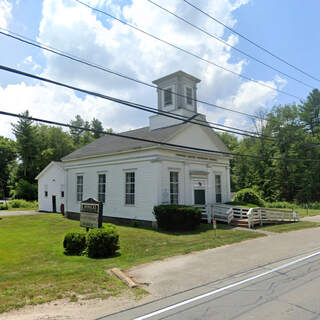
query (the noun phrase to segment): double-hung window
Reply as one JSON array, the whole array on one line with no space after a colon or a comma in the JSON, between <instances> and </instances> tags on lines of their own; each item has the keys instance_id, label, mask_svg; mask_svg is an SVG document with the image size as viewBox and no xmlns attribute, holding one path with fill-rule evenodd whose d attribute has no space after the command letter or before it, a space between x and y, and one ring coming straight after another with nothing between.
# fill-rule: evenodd
<instances>
[{"instance_id":1,"label":"double-hung window","mask_svg":"<svg viewBox=\"0 0 320 320\"><path fill-rule=\"evenodd\" d=\"M98 200L102 202L103 203L105 203L106 187L106 174L99 174L98 177Z\"/></svg>"},{"instance_id":2,"label":"double-hung window","mask_svg":"<svg viewBox=\"0 0 320 320\"><path fill-rule=\"evenodd\" d=\"M222 201L221 184L221 175L215 175L215 185L216 199L216 203L221 203Z\"/></svg>"},{"instance_id":3,"label":"double-hung window","mask_svg":"<svg viewBox=\"0 0 320 320\"><path fill-rule=\"evenodd\" d=\"M125 175L125 204L128 205L134 205L135 203L135 172L126 172Z\"/></svg>"},{"instance_id":4,"label":"double-hung window","mask_svg":"<svg viewBox=\"0 0 320 320\"><path fill-rule=\"evenodd\" d=\"M172 105L173 101L172 96L172 88L168 88L164 90L164 104L165 106Z\"/></svg>"},{"instance_id":5,"label":"double-hung window","mask_svg":"<svg viewBox=\"0 0 320 320\"><path fill-rule=\"evenodd\" d=\"M187 87L186 90L186 101L188 105L192 105L193 104L192 89L192 88Z\"/></svg>"},{"instance_id":6,"label":"double-hung window","mask_svg":"<svg viewBox=\"0 0 320 320\"><path fill-rule=\"evenodd\" d=\"M82 201L83 199L83 176L81 175L79 175L77 176L76 187L77 192L76 197L77 201Z\"/></svg>"},{"instance_id":7,"label":"double-hung window","mask_svg":"<svg viewBox=\"0 0 320 320\"><path fill-rule=\"evenodd\" d=\"M178 172L176 172L172 171L171 173L170 171L170 203L173 204L178 204L179 200L179 177Z\"/></svg>"}]
</instances>

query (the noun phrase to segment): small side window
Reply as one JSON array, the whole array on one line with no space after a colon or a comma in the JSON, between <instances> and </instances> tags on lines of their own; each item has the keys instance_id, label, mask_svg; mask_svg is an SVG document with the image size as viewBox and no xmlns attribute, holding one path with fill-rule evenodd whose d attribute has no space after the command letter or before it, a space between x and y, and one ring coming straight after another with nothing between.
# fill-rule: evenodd
<instances>
[{"instance_id":1,"label":"small side window","mask_svg":"<svg viewBox=\"0 0 320 320\"><path fill-rule=\"evenodd\" d=\"M48 191L45 191L44 193L45 197L48 197Z\"/></svg>"},{"instance_id":2,"label":"small side window","mask_svg":"<svg viewBox=\"0 0 320 320\"><path fill-rule=\"evenodd\" d=\"M164 104L165 106L172 105L173 101L172 103L172 88L167 88L169 89L164 90Z\"/></svg>"},{"instance_id":3,"label":"small side window","mask_svg":"<svg viewBox=\"0 0 320 320\"><path fill-rule=\"evenodd\" d=\"M61 191L61 197L64 198L64 191Z\"/></svg>"},{"instance_id":4,"label":"small side window","mask_svg":"<svg viewBox=\"0 0 320 320\"><path fill-rule=\"evenodd\" d=\"M193 99L192 92L192 88L187 87L186 90L186 101L188 105L192 105Z\"/></svg>"}]
</instances>

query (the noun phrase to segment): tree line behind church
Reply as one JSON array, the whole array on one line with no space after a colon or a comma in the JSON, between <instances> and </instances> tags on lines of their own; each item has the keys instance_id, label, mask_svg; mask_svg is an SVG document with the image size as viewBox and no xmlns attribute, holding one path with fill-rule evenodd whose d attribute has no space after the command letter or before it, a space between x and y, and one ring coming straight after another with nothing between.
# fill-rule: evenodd
<instances>
[{"instance_id":1,"label":"tree line behind church","mask_svg":"<svg viewBox=\"0 0 320 320\"><path fill-rule=\"evenodd\" d=\"M283 201L307 203L320 201L320 162L292 161L288 158L320 160L320 90L314 89L305 100L298 104L291 104L275 106L270 112L260 112L260 116L266 120L257 120L253 122L253 128L263 136L258 139L250 137L241 137L226 133L219 134L232 153L257 156L262 159L239 156L234 156L231 161L231 179L232 191L237 191L244 188L253 188L268 202ZM16 141L0 137L0 180L6 191L6 196L10 192L19 196L19 186L24 183L29 186L36 186L35 176L52 161L58 161L64 156L99 137L99 133L94 134L77 129L72 129L68 132L58 127L39 125L29 120L20 119L12 128ZM95 118L90 122L84 120L78 115L69 123L76 126L91 128L99 131L103 130L102 123ZM37 197L34 192L31 198ZM272 141L266 137L273 137ZM274 160L278 158L283 160Z\"/></svg>"},{"instance_id":2,"label":"tree line behind church","mask_svg":"<svg viewBox=\"0 0 320 320\"><path fill-rule=\"evenodd\" d=\"M96 131L95 133L71 127L69 131L64 130L60 127L42 125L38 124L31 120L22 118L12 125L12 132L15 137L15 140L10 139L0 136L0 198L11 196L28 200L32 200L37 199L37 183L34 178L52 161L60 161L62 157L104 135L98 132L104 131L103 125L98 119L94 118L89 122L83 119L80 115L78 115L68 124L78 127L90 128ZM22 115L30 116L29 112L25 111ZM112 129L105 130L111 132Z\"/></svg>"}]
</instances>

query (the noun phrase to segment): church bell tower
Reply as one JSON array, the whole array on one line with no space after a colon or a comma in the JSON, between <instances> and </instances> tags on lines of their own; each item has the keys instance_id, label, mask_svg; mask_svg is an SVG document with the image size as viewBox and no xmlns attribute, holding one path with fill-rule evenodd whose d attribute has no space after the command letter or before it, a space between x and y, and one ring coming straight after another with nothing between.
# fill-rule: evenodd
<instances>
[{"instance_id":1,"label":"church bell tower","mask_svg":"<svg viewBox=\"0 0 320 320\"><path fill-rule=\"evenodd\" d=\"M157 85L158 105L158 111L169 112L182 117L184 120L197 115L197 85L200 81L200 80L191 75L181 71L176 72L153 81L153 83ZM150 130L153 130L178 124L183 122L183 120L170 118L163 115L155 115L150 117Z\"/></svg>"}]
</instances>

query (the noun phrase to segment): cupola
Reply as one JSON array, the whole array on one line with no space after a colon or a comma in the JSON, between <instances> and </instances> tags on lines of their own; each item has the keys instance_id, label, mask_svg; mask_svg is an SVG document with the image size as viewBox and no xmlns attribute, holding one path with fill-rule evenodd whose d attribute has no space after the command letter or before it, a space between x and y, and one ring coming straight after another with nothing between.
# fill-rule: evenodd
<instances>
[{"instance_id":1,"label":"cupola","mask_svg":"<svg viewBox=\"0 0 320 320\"><path fill-rule=\"evenodd\" d=\"M176 72L153 81L153 83L157 85L158 105L158 111L168 112L188 118L197 115L197 84L201 81L193 76L182 71L178 71ZM150 130L152 130L177 124L181 123L184 121L167 117L163 115L150 116Z\"/></svg>"}]
</instances>

